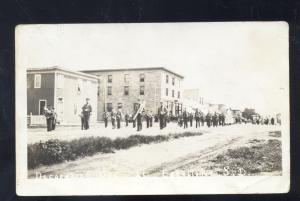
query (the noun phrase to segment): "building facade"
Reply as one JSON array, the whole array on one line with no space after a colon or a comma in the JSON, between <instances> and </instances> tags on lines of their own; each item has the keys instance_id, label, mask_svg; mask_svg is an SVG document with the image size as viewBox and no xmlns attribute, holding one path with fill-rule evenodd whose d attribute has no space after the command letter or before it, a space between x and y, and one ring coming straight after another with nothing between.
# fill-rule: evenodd
<instances>
[{"instance_id":1,"label":"building facade","mask_svg":"<svg viewBox=\"0 0 300 201\"><path fill-rule=\"evenodd\" d=\"M145 102L145 110L152 111L153 114L156 114L161 102L165 105L169 112L176 116L182 111L181 92L180 84L183 78L184 77L163 67L155 67L151 68L142 68L120 69L94 70L82 71L83 72L97 76L99 80L98 90L98 120L102 120L104 111L109 111L121 109L124 115L125 113L132 114L138 107L140 102Z\"/></svg>"},{"instance_id":2,"label":"building facade","mask_svg":"<svg viewBox=\"0 0 300 201\"><path fill-rule=\"evenodd\" d=\"M97 102L98 82L98 78L92 75L68 70L57 67L51 67L49 68L33 68L27 70L27 115L43 117L44 107L48 105L54 106L57 114L57 120L63 124L66 123L74 123L78 124L80 121L80 116L81 110L86 98L90 98L90 103L93 109L90 121L94 123L97 119Z\"/></svg>"}]
</instances>

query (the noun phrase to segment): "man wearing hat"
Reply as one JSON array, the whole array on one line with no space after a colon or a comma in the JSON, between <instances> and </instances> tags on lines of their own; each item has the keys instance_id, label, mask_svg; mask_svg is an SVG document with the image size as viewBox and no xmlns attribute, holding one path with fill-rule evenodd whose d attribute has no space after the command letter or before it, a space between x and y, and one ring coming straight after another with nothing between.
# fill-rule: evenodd
<instances>
[{"instance_id":1,"label":"man wearing hat","mask_svg":"<svg viewBox=\"0 0 300 201\"><path fill-rule=\"evenodd\" d=\"M84 120L84 127L85 129L89 129L89 120L92 110L92 108L89 102L90 99L88 98L86 98L86 103L83 105L82 109Z\"/></svg>"}]
</instances>

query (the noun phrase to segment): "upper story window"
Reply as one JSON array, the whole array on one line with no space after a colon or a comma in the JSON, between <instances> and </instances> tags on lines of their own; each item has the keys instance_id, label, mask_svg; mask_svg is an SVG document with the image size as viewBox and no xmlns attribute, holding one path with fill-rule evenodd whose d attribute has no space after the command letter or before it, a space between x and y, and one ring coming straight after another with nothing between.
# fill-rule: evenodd
<instances>
[{"instance_id":1,"label":"upper story window","mask_svg":"<svg viewBox=\"0 0 300 201\"><path fill-rule=\"evenodd\" d=\"M107 88L107 95L112 95L112 88L113 87L109 86Z\"/></svg>"},{"instance_id":2,"label":"upper story window","mask_svg":"<svg viewBox=\"0 0 300 201\"><path fill-rule=\"evenodd\" d=\"M112 75L108 75L107 78L107 80L110 84L112 81Z\"/></svg>"},{"instance_id":3,"label":"upper story window","mask_svg":"<svg viewBox=\"0 0 300 201\"><path fill-rule=\"evenodd\" d=\"M124 86L124 95L129 95L129 86Z\"/></svg>"},{"instance_id":4,"label":"upper story window","mask_svg":"<svg viewBox=\"0 0 300 201\"><path fill-rule=\"evenodd\" d=\"M172 96L173 98L175 93L174 90L172 90Z\"/></svg>"},{"instance_id":5,"label":"upper story window","mask_svg":"<svg viewBox=\"0 0 300 201\"><path fill-rule=\"evenodd\" d=\"M144 82L145 80L145 74L140 74L140 82Z\"/></svg>"},{"instance_id":6,"label":"upper story window","mask_svg":"<svg viewBox=\"0 0 300 201\"><path fill-rule=\"evenodd\" d=\"M175 78L173 76L172 81L172 85L175 85Z\"/></svg>"},{"instance_id":7,"label":"upper story window","mask_svg":"<svg viewBox=\"0 0 300 201\"><path fill-rule=\"evenodd\" d=\"M41 88L41 74L35 74L34 77L34 88Z\"/></svg>"},{"instance_id":8,"label":"upper story window","mask_svg":"<svg viewBox=\"0 0 300 201\"><path fill-rule=\"evenodd\" d=\"M169 77L170 76L166 75L166 83L169 83Z\"/></svg>"},{"instance_id":9,"label":"upper story window","mask_svg":"<svg viewBox=\"0 0 300 201\"><path fill-rule=\"evenodd\" d=\"M124 82L127 83L129 82L129 74L124 74Z\"/></svg>"},{"instance_id":10,"label":"upper story window","mask_svg":"<svg viewBox=\"0 0 300 201\"><path fill-rule=\"evenodd\" d=\"M166 96L168 96L168 88L166 88Z\"/></svg>"},{"instance_id":11,"label":"upper story window","mask_svg":"<svg viewBox=\"0 0 300 201\"><path fill-rule=\"evenodd\" d=\"M140 86L140 95L144 95L144 86Z\"/></svg>"}]
</instances>

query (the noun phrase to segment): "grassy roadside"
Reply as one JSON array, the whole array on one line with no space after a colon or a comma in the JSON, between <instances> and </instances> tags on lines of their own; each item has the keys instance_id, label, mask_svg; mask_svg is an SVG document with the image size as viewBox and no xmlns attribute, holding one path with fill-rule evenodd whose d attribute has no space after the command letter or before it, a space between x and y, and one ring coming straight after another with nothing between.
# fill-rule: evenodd
<instances>
[{"instance_id":1,"label":"grassy roadside","mask_svg":"<svg viewBox=\"0 0 300 201\"><path fill-rule=\"evenodd\" d=\"M37 143L29 144L27 148L28 160L28 168L31 169L35 168L41 165L49 165L59 163L65 161L70 161L87 156L91 156L97 153L113 153L114 150L127 149L134 146L138 146L143 144L158 143L171 140L180 138L185 137L198 136L203 134L199 132L183 132L185 133L180 133L165 135L148 136L142 135L132 135L128 137L124 138L117 138L113 140L107 137L95 137L81 138L70 141L63 141L55 139Z\"/></svg>"},{"instance_id":2,"label":"grassy roadside","mask_svg":"<svg viewBox=\"0 0 300 201\"><path fill-rule=\"evenodd\" d=\"M282 172L282 156L281 141L277 139L261 140L254 139L249 141L250 146L246 146L240 147L233 149L229 149L224 153L220 154L213 159L209 161L209 165L205 169L212 171L219 175L235 176L240 175L258 175L265 172Z\"/></svg>"}]
</instances>

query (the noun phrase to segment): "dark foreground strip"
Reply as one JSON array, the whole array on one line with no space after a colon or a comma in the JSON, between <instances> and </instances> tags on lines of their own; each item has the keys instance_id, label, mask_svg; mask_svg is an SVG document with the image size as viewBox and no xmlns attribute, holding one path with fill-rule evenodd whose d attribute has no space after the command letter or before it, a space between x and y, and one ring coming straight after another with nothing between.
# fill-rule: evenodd
<instances>
[{"instance_id":1,"label":"dark foreground strip","mask_svg":"<svg viewBox=\"0 0 300 201\"><path fill-rule=\"evenodd\" d=\"M28 145L28 168L32 169L40 165L49 165L59 163L65 161L71 161L83 157L87 156L91 156L97 153L112 153L116 150L125 149L143 144L157 143L167 141L174 139L185 137L197 136L202 135L202 133L196 132L183 132L185 133L180 133L165 135L148 136L142 135L132 135L128 137L124 138L119 137L113 140L107 137L92 137L75 139L71 141L62 141L57 139L49 140L45 142L41 142Z\"/></svg>"}]
</instances>

